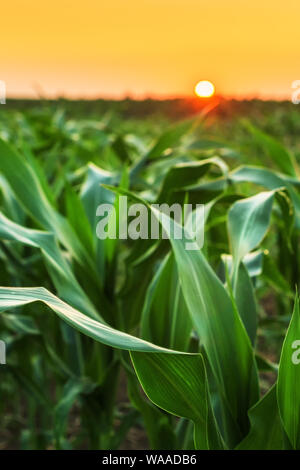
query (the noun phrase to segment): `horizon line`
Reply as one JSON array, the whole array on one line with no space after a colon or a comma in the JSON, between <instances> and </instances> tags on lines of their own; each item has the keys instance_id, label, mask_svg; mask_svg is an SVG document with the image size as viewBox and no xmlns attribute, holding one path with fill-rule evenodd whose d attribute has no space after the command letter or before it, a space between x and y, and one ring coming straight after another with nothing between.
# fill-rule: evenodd
<instances>
[{"instance_id":1,"label":"horizon line","mask_svg":"<svg viewBox=\"0 0 300 470\"><path fill-rule=\"evenodd\" d=\"M208 102L217 98L223 101L264 101L287 102L291 102L290 96L250 94L240 95L228 95L216 94L211 97L206 98L202 98L192 94L181 95L145 94L142 96L128 93L120 96L107 94L100 95L96 94L92 96L87 95L75 94L69 95L57 93L58 94L36 93L36 97L34 94L7 94L6 100L23 101L57 101L61 100L68 101L112 101L119 102L128 100L129 101L135 101L139 102L148 101L189 101Z\"/></svg>"}]
</instances>

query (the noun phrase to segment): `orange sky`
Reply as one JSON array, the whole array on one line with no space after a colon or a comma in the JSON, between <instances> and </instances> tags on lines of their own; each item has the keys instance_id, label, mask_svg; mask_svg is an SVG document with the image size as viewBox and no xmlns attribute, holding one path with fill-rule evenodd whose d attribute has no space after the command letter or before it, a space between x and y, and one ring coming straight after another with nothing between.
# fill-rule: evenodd
<instances>
[{"instance_id":1,"label":"orange sky","mask_svg":"<svg viewBox=\"0 0 300 470\"><path fill-rule=\"evenodd\" d=\"M6 80L8 95L38 96L36 90L40 87L47 96L63 95L75 97L112 96L159 96L190 95L197 80L208 79L214 82L219 93L238 97L251 96L276 97L291 96L291 82L300 78L300 0L85 0L52 0L48 3L37 0L10 0L1 3L0 41L1 47L0 80Z\"/></svg>"}]
</instances>

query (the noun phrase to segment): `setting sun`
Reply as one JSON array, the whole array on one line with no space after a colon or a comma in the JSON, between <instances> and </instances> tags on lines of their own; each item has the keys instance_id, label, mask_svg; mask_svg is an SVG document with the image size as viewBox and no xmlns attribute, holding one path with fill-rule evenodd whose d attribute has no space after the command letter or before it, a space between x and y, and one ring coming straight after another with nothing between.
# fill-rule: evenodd
<instances>
[{"instance_id":1,"label":"setting sun","mask_svg":"<svg viewBox=\"0 0 300 470\"><path fill-rule=\"evenodd\" d=\"M197 84L195 87L195 92L197 96L202 97L210 97L214 95L215 89L214 85L209 81L204 80L197 83Z\"/></svg>"}]
</instances>

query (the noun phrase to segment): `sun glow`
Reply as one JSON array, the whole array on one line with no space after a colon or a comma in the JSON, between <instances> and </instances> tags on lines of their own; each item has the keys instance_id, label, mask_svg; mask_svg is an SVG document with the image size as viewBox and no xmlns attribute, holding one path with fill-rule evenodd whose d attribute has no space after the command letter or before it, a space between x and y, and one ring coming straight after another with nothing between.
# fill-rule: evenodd
<instances>
[{"instance_id":1,"label":"sun glow","mask_svg":"<svg viewBox=\"0 0 300 470\"><path fill-rule=\"evenodd\" d=\"M197 83L197 84L195 87L195 92L197 96L205 98L210 97L214 95L215 89L214 85L209 81L204 80Z\"/></svg>"}]
</instances>

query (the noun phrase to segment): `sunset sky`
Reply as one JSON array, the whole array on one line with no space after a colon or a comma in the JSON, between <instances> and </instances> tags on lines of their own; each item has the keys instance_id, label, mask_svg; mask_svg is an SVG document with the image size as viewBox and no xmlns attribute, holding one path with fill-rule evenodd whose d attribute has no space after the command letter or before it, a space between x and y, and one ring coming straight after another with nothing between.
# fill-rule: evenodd
<instances>
[{"instance_id":1,"label":"sunset sky","mask_svg":"<svg viewBox=\"0 0 300 470\"><path fill-rule=\"evenodd\" d=\"M0 28L1 50L0 80L5 80L9 96L37 96L37 89L49 96L90 97L100 96L117 97L128 95L136 97L153 96L163 97L191 95L196 81L207 79L215 84L217 92L228 96L245 97L288 97L291 93L291 83L300 78L300 0L84 0L54 0L47 2L32 0L12 0L1 3L1 24Z\"/></svg>"}]
</instances>

